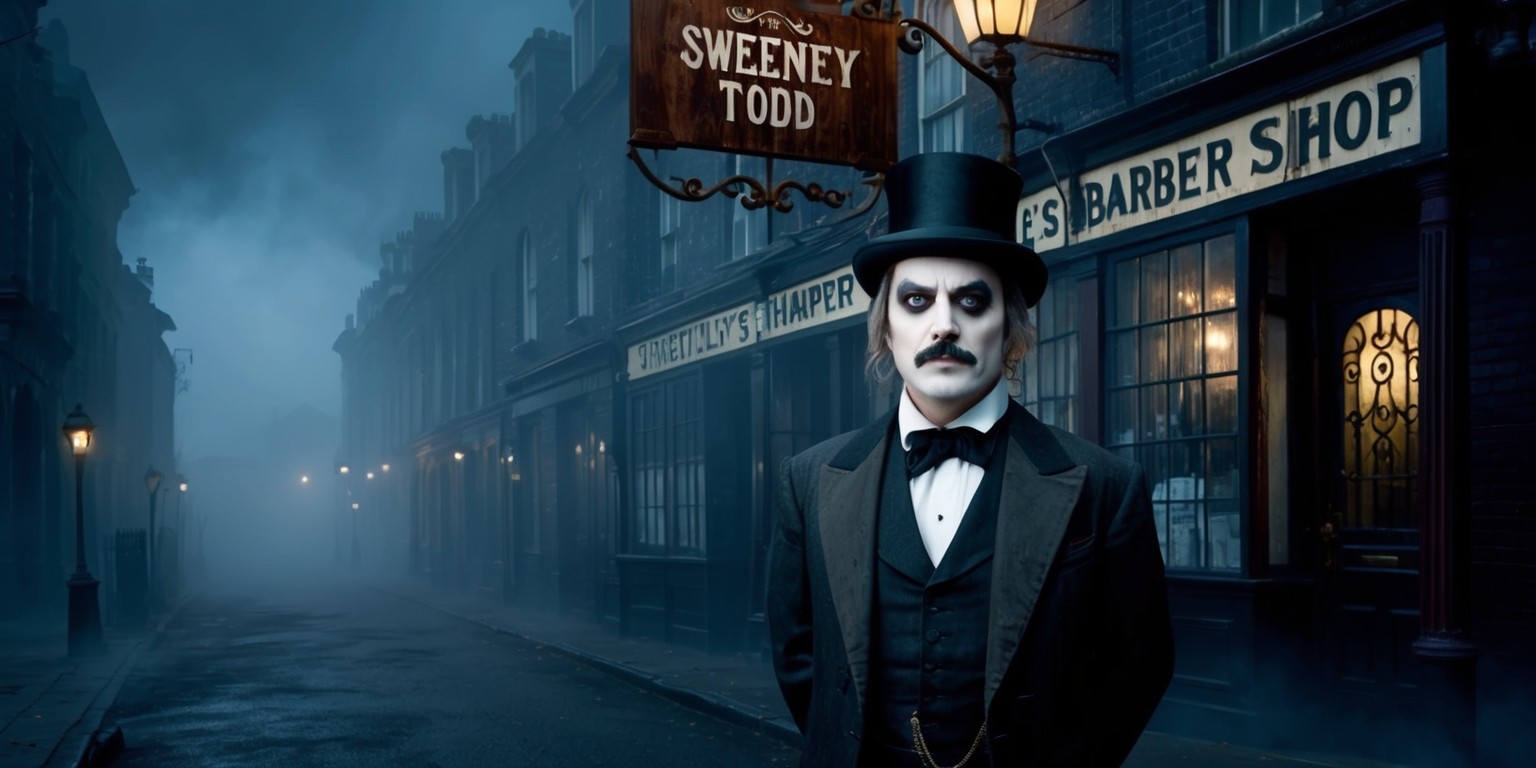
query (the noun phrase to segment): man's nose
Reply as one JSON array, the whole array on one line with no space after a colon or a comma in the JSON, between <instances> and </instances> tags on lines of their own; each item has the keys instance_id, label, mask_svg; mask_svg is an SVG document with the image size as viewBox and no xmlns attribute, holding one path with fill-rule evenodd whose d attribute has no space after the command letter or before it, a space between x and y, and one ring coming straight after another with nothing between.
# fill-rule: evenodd
<instances>
[{"instance_id":1,"label":"man's nose","mask_svg":"<svg viewBox=\"0 0 1536 768\"><path fill-rule=\"evenodd\" d=\"M948 301L941 298L934 306L931 314L932 322L930 331L934 340L954 340L958 338L959 328L955 320L954 309Z\"/></svg>"}]
</instances>

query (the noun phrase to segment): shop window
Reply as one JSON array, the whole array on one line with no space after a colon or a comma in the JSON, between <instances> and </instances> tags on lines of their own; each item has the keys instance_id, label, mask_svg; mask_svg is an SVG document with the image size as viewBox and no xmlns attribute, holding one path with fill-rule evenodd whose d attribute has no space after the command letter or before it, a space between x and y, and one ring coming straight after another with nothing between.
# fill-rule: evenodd
<instances>
[{"instance_id":1,"label":"shop window","mask_svg":"<svg viewBox=\"0 0 1536 768\"><path fill-rule=\"evenodd\" d=\"M1221 35L1223 55L1229 55L1248 48L1319 15L1321 11L1322 0L1221 0Z\"/></svg>"},{"instance_id":2,"label":"shop window","mask_svg":"<svg viewBox=\"0 0 1536 768\"><path fill-rule=\"evenodd\" d=\"M938 43L926 40L919 58L918 107L920 148L922 152L965 151L965 93L968 74L961 65L946 53ZM950 3L933 0L922 4L921 17L949 40L965 41L957 17Z\"/></svg>"},{"instance_id":3,"label":"shop window","mask_svg":"<svg viewBox=\"0 0 1536 768\"><path fill-rule=\"evenodd\" d=\"M1415 528L1414 503L1418 467L1419 359L1419 328L1414 317L1401 310L1384 308L1362 314L1347 330L1343 344L1343 447L1346 496L1344 526L1351 528Z\"/></svg>"},{"instance_id":4,"label":"shop window","mask_svg":"<svg viewBox=\"0 0 1536 768\"><path fill-rule=\"evenodd\" d=\"M1240 340L1237 321L1235 236L1229 234L1120 261L1113 265L1106 356L1106 444L1120 455L1139 461L1148 474L1159 540L1169 569L1238 572L1242 564L1242 530L1239 512L1239 456L1238 365Z\"/></svg>"},{"instance_id":5,"label":"shop window","mask_svg":"<svg viewBox=\"0 0 1536 768\"><path fill-rule=\"evenodd\" d=\"M1038 332L1036 347L1021 364L1021 403L1043 422L1076 433L1080 430L1079 399L1080 367L1079 363L1078 286L1074 276L1052 277L1044 296L1031 312Z\"/></svg>"},{"instance_id":6,"label":"shop window","mask_svg":"<svg viewBox=\"0 0 1536 768\"><path fill-rule=\"evenodd\" d=\"M638 392L632 399L633 438L632 515L629 537L631 554L666 556L705 556L707 548L705 525L705 460L703 446L701 378L694 376L679 379Z\"/></svg>"}]
</instances>

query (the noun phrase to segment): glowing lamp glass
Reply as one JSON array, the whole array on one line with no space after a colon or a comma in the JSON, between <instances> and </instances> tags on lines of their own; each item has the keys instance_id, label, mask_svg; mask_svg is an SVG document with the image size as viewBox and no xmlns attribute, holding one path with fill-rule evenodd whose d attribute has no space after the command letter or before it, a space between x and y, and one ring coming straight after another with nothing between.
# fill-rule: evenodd
<instances>
[{"instance_id":1,"label":"glowing lamp glass","mask_svg":"<svg viewBox=\"0 0 1536 768\"><path fill-rule=\"evenodd\" d=\"M1031 26L1037 0L955 0L955 11L968 45L984 38L992 39L1001 43L1016 42L1026 37Z\"/></svg>"}]
</instances>

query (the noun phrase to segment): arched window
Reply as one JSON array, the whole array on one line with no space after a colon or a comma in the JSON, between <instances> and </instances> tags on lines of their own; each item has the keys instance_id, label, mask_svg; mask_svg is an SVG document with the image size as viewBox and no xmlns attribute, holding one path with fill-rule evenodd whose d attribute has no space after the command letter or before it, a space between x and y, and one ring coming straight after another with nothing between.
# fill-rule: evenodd
<instances>
[{"instance_id":1,"label":"arched window","mask_svg":"<svg viewBox=\"0 0 1536 768\"><path fill-rule=\"evenodd\" d=\"M1413 503L1418 469L1419 357L1419 328L1413 316L1399 309L1382 308L1362 314L1346 331L1343 343L1343 448L1346 503L1343 524L1347 528L1415 528Z\"/></svg>"}]
</instances>

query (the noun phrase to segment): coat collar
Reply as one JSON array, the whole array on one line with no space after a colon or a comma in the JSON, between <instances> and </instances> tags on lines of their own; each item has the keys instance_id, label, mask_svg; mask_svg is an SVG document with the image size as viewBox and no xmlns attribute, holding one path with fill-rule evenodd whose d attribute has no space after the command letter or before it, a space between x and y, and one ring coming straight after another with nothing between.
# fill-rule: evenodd
<instances>
[{"instance_id":1,"label":"coat collar","mask_svg":"<svg viewBox=\"0 0 1536 768\"><path fill-rule=\"evenodd\" d=\"M1087 468L1074 463L1049 429L1017 404L1010 402L1007 415L1010 439L1005 464L1001 506L997 522L985 681L985 702L988 710L1018 647L1081 491ZM871 613L875 559L875 531L885 453L894 430L894 413L857 432L821 471L817 500L821 538L832 599L842 633L849 668L861 705L868 688Z\"/></svg>"}]
</instances>

